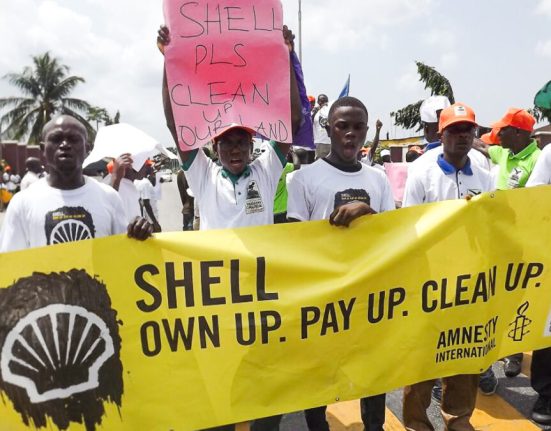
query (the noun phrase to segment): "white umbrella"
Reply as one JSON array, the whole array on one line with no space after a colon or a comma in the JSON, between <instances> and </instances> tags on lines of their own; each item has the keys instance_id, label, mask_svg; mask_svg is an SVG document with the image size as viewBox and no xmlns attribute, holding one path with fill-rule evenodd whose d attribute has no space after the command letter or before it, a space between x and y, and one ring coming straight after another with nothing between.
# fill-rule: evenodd
<instances>
[{"instance_id":1,"label":"white umbrella","mask_svg":"<svg viewBox=\"0 0 551 431\"><path fill-rule=\"evenodd\" d=\"M138 171L142 167L146 160L156 154L161 153L171 158L177 158L175 155L165 149L157 140L135 127L124 123L121 123L103 127L97 133L93 149L83 163L84 168L88 165L104 158L116 158L123 154L127 153L131 154L133 161L133 168Z\"/></svg>"}]
</instances>

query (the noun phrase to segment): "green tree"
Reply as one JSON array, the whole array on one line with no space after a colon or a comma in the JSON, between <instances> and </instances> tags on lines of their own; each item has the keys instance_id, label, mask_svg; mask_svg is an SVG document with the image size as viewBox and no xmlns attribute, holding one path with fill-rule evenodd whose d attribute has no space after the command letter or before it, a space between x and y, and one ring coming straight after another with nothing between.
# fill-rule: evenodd
<instances>
[{"instance_id":1,"label":"green tree","mask_svg":"<svg viewBox=\"0 0 551 431\"><path fill-rule=\"evenodd\" d=\"M120 122L120 113L117 109L116 115L115 113L114 117L110 117L109 114L106 116L105 121L105 125L119 124Z\"/></svg>"},{"instance_id":2,"label":"green tree","mask_svg":"<svg viewBox=\"0 0 551 431\"><path fill-rule=\"evenodd\" d=\"M86 126L91 139L95 137L95 130L79 112L87 113L91 107L89 103L83 100L71 97L70 95L77 85L85 82L82 77L69 75L69 67L60 63L58 59L47 53L31 58L34 64L30 67L25 67L22 73L11 73L3 77L23 93L23 97L10 97L0 98L0 109L11 108L0 117L0 128L6 136L17 140L27 138L28 144L36 144L40 142L40 134L43 127L54 115L61 114L70 115L76 118Z\"/></svg>"},{"instance_id":3,"label":"green tree","mask_svg":"<svg viewBox=\"0 0 551 431\"><path fill-rule=\"evenodd\" d=\"M419 80L425 84L425 89L430 89L431 95L445 95L453 105L455 102L452 86L447 78L436 70L434 67L428 66L421 62L416 61L417 69L420 78ZM423 100L420 100L390 114L394 119L394 125L402 127L406 129L411 129L417 127L416 131L422 130L422 125L419 110Z\"/></svg>"},{"instance_id":4,"label":"green tree","mask_svg":"<svg viewBox=\"0 0 551 431\"><path fill-rule=\"evenodd\" d=\"M533 115L537 122L544 121L544 120L551 124L551 109L547 109L536 106L532 107L534 108L527 110L529 111L531 115Z\"/></svg>"},{"instance_id":5,"label":"green tree","mask_svg":"<svg viewBox=\"0 0 551 431\"><path fill-rule=\"evenodd\" d=\"M95 107L93 106L89 108L87 118L88 121L96 123L96 131L98 130L100 122L105 124L107 126L114 124L118 124L120 121L120 113L118 110L112 118L105 108Z\"/></svg>"},{"instance_id":6,"label":"green tree","mask_svg":"<svg viewBox=\"0 0 551 431\"><path fill-rule=\"evenodd\" d=\"M108 111L104 108L97 107L93 106L92 105L89 109L86 117L88 122L95 122L96 124L96 128L95 126L96 131L97 131L99 127L99 123L102 122L103 123L108 116Z\"/></svg>"}]
</instances>

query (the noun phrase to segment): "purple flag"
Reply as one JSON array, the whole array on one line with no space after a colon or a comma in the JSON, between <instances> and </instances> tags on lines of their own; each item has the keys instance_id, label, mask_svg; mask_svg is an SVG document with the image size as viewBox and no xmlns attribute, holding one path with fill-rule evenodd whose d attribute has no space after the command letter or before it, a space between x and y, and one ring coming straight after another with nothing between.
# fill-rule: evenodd
<instances>
[{"instance_id":1,"label":"purple flag","mask_svg":"<svg viewBox=\"0 0 551 431\"><path fill-rule=\"evenodd\" d=\"M291 54L291 59L295 73L298 88L302 106L303 120L299 129L293 139L293 145L296 145L315 149L313 137L313 127L311 115L311 107L310 102L308 99L304 81L304 76L299 59L294 51Z\"/></svg>"}]
</instances>

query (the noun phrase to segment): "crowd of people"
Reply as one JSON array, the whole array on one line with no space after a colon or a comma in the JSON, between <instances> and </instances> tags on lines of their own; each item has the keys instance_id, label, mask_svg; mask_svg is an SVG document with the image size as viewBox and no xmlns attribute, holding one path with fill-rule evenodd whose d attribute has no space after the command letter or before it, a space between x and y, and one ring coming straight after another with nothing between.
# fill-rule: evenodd
<instances>
[{"instance_id":1,"label":"crowd of people","mask_svg":"<svg viewBox=\"0 0 551 431\"><path fill-rule=\"evenodd\" d=\"M287 143L270 141L253 153L254 130L237 123L214 138L211 149L182 150L179 146L165 75L162 90L166 121L179 151L182 167L177 179L183 206L183 230L232 228L327 219L331 225L348 227L359 217L396 210L397 206L384 167L377 166L376 158L390 164L390 152L383 150L376 154L382 123L377 120L375 138L371 148L364 150L368 128L368 109L359 99L347 96L330 103L325 94L312 101L312 112L305 117L294 69L290 67L290 92L292 129L295 136L306 121L313 121L314 151ZM0 234L0 252L4 252L123 233L138 240L144 240L161 229L157 213L152 204L153 170L147 161L139 170L133 169L132 154L123 154L111 162L107 184L85 177L82 164L89 149L86 129L73 117L60 116L47 123L41 132L48 175L41 178L43 170L34 160L27 164L28 173L20 184L27 189L15 195L10 203ZM408 174L401 207L453 199L461 199L485 192L551 183L551 148L540 150L531 136L536 120L523 109L511 108L493 126L493 132L481 139L476 138L477 122L474 110L464 103L451 104L443 95L426 99L420 109L425 139L407 152ZM435 381L420 382L404 388L403 417L407 430L425 431L434 429L426 414L432 395L439 400L446 428L453 431L474 430L470 421L479 387L487 395L494 393L498 382L491 368L481 375L460 375L442 378L441 386ZM541 424L551 424L551 352L551 348L533 352L531 383L539 395L531 417ZM367 431L382 431L385 418L385 393L360 400L362 420ZM313 431L329 431L325 406L305 411L308 428ZM251 426L254 431L279 430L279 415L255 420ZM510 378L520 374L520 354L504 359L505 374ZM162 27L157 38L161 51L170 41L169 29ZM294 49L292 32L283 28L284 40L291 56ZM235 425L226 425L215 430L233 430Z\"/></svg>"}]
</instances>

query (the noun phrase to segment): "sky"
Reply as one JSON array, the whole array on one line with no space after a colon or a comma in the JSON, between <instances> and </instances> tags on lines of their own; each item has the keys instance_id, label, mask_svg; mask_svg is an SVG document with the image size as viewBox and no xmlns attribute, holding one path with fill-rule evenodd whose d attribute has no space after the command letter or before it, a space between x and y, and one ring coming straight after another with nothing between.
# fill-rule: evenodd
<instances>
[{"instance_id":1,"label":"sky","mask_svg":"<svg viewBox=\"0 0 551 431\"><path fill-rule=\"evenodd\" d=\"M435 68L450 80L457 100L470 105L475 110L479 124L488 125L500 118L509 107L532 108L534 95L551 77L551 0L463 0L302 0L302 57L307 91L314 96L325 92L331 100L337 97L350 73L351 77L350 95L361 99L369 109L371 130L367 137L372 136L377 117L383 122L382 136L388 132L391 138L414 135L414 130L405 131L392 125L389 113L431 95L418 80L415 61L421 61ZM73 95L107 109L112 115L119 109L123 121L140 128L168 146L173 143L166 128L161 101L161 80L163 59L156 47L156 32L163 19L161 0L0 0L0 76L13 72L20 72L31 63L31 57L48 51L70 67L70 73L86 78ZM298 36L298 0L282 0L286 22ZM3 78L0 82L0 97L20 95Z\"/></svg>"}]
</instances>

